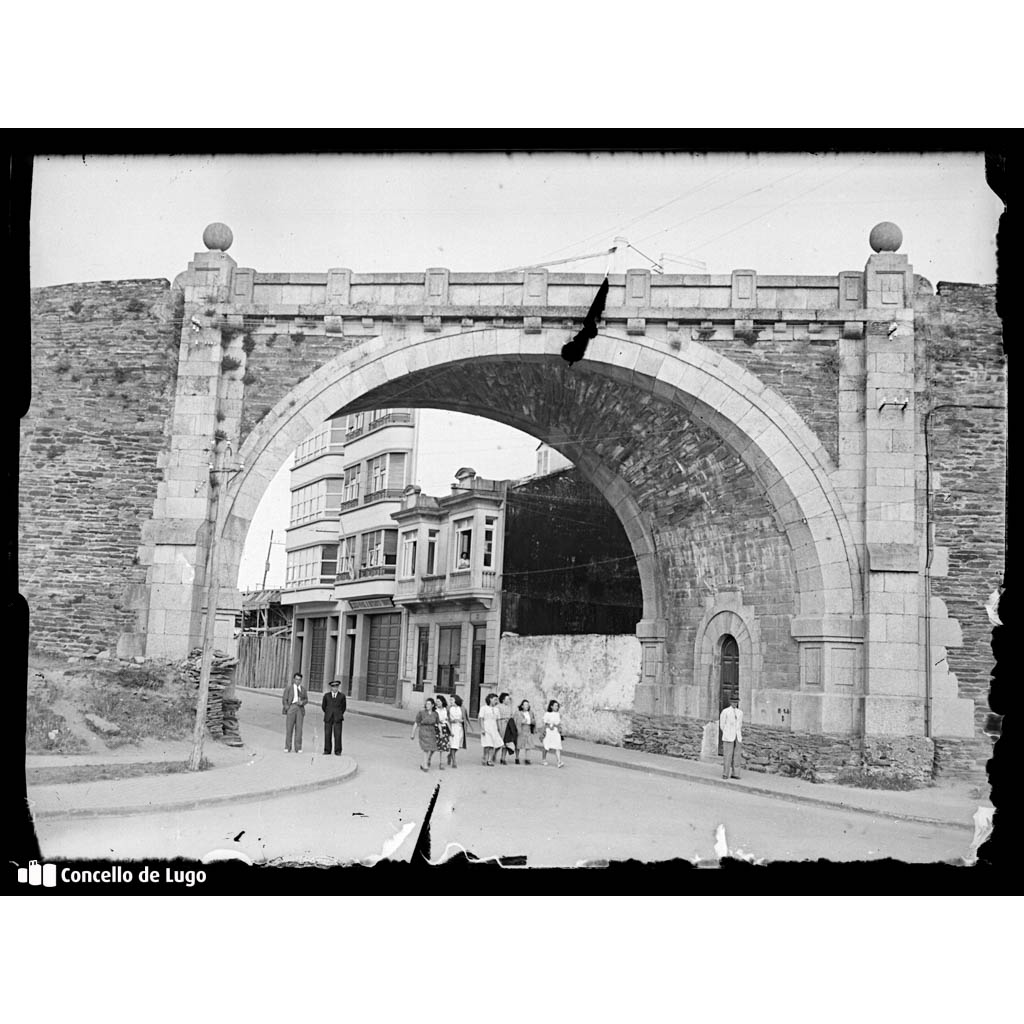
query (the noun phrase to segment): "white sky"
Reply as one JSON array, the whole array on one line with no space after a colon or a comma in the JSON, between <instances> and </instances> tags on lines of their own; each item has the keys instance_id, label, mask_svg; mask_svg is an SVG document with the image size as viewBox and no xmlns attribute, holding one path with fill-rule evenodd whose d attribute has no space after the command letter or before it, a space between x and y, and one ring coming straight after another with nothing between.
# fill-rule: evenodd
<instances>
[{"instance_id":1,"label":"white sky","mask_svg":"<svg viewBox=\"0 0 1024 1024\"><path fill-rule=\"evenodd\" d=\"M869 253L867 233L881 219L899 224L914 271L930 279L989 283L995 281L995 231L1002 204L986 185L981 154L635 154L447 154L169 157L159 156L42 157L34 165L31 268L33 286L127 278L174 278L198 249L205 224L223 220L235 233L230 253L240 265L262 271L323 272L334 266L357 271L420 271L431 265L457 270L494 270L605 251L619 234L654 261L669 253L666 271L721 273L749 267L763 274L830 274L862 268ZM484 476L520 476L533 471L536 441L499 425L433 411L423 416L419 483L430 493L446 492L456 468L469 464ZM286 468L268 491L253 524L238 583L244 588L260 585L271 528L282 542L288 513ZM605 256L555 267L560 270L603 272L608 264ZM284 547L274 544L268 586L283 580ZM647 259L631 249L626 266L649 267Z\"/></svg>"}]
</instances>

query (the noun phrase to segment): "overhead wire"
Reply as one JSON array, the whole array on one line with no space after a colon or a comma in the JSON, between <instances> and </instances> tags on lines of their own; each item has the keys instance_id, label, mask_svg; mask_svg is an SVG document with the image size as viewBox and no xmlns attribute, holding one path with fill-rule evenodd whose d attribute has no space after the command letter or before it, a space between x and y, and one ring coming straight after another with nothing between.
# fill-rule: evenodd
<instances>
[{"instance_id":1,"label":"overhead wire","mask_svg":"<svg viewBox=\"0 0 1024 1024\"><path fill-rule=\"evenodd\" d=\"M744 199L773 187L791 178L808 171L810 167L802 167L765 184L733 198L725 202L692 215L656 232L641 237L638 241L643 242L666 233L709 214L725 209Z\"/></svg>"},{"instance_id":2,"label":"overhead wire","mask_svg":"<svg viewBox=\"0 0 1024 1024\"><path fill-rule=\"evenodd\" d=\"M866 161L862 161L853 167L846 168L830 178L791 198L787 199L766 211L709 239L686 251L690 253L698 251L702 248L731 234L801 198L833 182L839 178L863 166Z\"/></svg>"},{"instance_id":3,"label":"overhead wire","mask_svg":"<svg viewBox=\"0 0 1024 1024\"><path fill-rule=\"evenodd\" d=\"M645 212L617 226L593 233L574 242L550 251L540 258L553 256L579 245L585 244L597 238L608 237L609 234L617 234L643 219L656 213L727 178L748 166L740 165L713 176L700 184Z\"/></svg>"}]
</instances>

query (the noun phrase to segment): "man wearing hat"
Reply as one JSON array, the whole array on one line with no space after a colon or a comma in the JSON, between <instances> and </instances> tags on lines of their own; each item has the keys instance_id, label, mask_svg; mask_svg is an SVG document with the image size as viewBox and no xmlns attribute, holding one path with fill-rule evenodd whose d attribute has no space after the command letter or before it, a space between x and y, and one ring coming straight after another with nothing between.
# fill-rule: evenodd
<instances>
[{"instance_id":1,"label":"man wearing hat","mask_svg":"<svg viewBox=\"0 0 1024 1024\"><path fill-rule=\"evenodd\" d=\"M723 778L739 778L738 769L741 759L742 729L742 712L739 708L738 696L732 695L730 699L730 704L720 714L720 726L722 735L724 755L723 762Z\"/></svg>"},{"instance_id":2,"label":"man wearing hat","mask_svg":"<svg viewBox=\"0 0 1024 1024\"><path fill-rule=\"evenodd\" d=\"M341 680L335 679L330 682L329 692L324 694L322 701L322 707L324 714L324 754L329 756L332 752L332 735L333 739L334 754L340 756L342 752L342 738L343 720L346 709L347 701L345 695L340 692Z\"/></svg>"}]
</instances>

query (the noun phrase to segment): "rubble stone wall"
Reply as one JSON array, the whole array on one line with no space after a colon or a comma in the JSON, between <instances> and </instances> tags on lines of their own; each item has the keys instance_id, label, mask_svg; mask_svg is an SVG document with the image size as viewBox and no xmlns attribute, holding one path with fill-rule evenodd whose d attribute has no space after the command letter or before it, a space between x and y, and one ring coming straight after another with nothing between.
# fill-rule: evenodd
<instances>
[{"instance_id":1,"label":"rubble stone wall","mask_svg":"<svg viewBox=\"0 0 1024 1024\"><path fill-rule=\"evenodd\" d=\"M960 696L975 700L975 727L980 737L988 707L989 678L994 664L991 648L992 626L984 607L989 595L1002 583L1005 561L1006 501L1006 360L1002 345L1001 321L995 311L995 286L938 283L938 295L918 312L918 335L924 351L922 383L934 411L928 419L929 458L932 481L930 500L936 547L948 549L948 574L932 578L932 595L944 600L949 616L959 621L964 645L947 649L948 667L958 678Z\"/></svg>"},{"instance_id":2,"label":"rubble stone wall","mask_svg":"<svg viewBox=\"0 0 1024 1024\"><path fill-rule=\"evenodd\" d=\"M119 634L134 625L136 614L122 606L126 586L145 582L146 568L135 563L143 523L149 518L161 475L156 456L168 445L166 430L174 392L180 326L175 323L168 280L100 281L43 288L32 291L32 403L21 424L19 507L19 587L30 608L30 641L42 650L77 656L114 648Z\"/></svg>"},{"instance_id":3,"label":"rubble stone wall","mask_svg":"<svg viewBox=\"0 0 1024 1024\"><path fill-rule=\"evenodd\" d=\"M843 770L898 777L925 783L933 778L935 753L933 741L924 737L859 737L827 734L794 733L786 729L745 724L743 728L742 763L745 770L801 777L817 782L831 782ZM691 719L633 714L623 743L624 747L696 760L700 759L704 722Z\"/></svg>"}]
</instances>

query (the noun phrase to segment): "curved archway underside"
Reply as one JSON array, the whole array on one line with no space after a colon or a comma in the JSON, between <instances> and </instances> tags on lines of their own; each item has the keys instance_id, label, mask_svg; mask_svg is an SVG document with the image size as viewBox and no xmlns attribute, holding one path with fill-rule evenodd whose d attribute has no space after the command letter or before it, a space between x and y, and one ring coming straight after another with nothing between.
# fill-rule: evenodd
<instances>
[{"instance_id":1,"label":"curved archway underside","mask_svg":"<svg viewBox=\"0 0 1024 1024\"><path fill-rule=\"evenodd\" d=\"M241 454L247 468L229 488L226 530L239 548L262 489L291 449L322 421L338 413L397 406L438 408L485 416L535 435L570 458L615 508L634 549L642 584L645 622L661 623L668 646L668 681L689 681L693 659L672 654L691 650L705 598L721 590L738 589L759 609L762 638L782 652L775 670L781 678L798 676L798 653L789 628L794 617L851 617L861 614L859 567L848 524L828 479L830 459L806 425L781 398L735 364L693 343L678 354L656 352L642 342L598 336L583 361L570 368L559 356L562 338L518 334L518 354L508 354L508 332L488 330L457 335L371 343L331 361L292 390L245 440Z\"/></svg>"}]
</instances>

